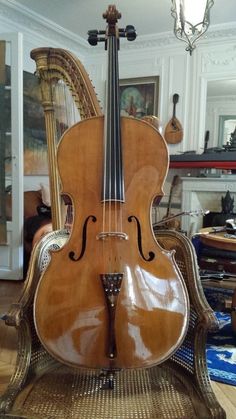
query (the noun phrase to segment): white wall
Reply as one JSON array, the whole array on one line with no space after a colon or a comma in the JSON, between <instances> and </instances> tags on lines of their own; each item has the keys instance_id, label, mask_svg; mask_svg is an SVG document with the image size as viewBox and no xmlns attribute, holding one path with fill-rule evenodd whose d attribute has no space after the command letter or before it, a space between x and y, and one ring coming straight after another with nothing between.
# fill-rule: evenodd
<instances>
[{"instance_id":1,"label":"white wall","mask_svg":"<svg viewBox=\"0 0 236 419\"><path fill-rule=\"evenodd\" d=\"M69 50L79 57L82 62L87 51L87 46L86 42L68 31L58 27L54 24L44 19L39 20L35 14L27 14L22 12L20 8L12 3L8 4L0 3L0 33L19 32L23 34L23 70L34 73L36 68L35 62L30 58L30 53L34 48L45 47L52 47L63 48ZM36 190L40 189L40 183L48 184L48 176L24 176L24 190Z\"/></svg>"},{"instance_id":2,"label":"white wall","mask_svg":"<svg viewBox=\"0 0 236 419\"><path fill-rule=\"evenodd\" d=\"M179 93L179 102L176 108L176 115L185 128L184 131L184 141L178 145L171 145L171 153L175 153L179 151L184 151L185 147L188 143L189 133L189 109L191 106L187 92L189 91L191 76L191 59L184 49L183 45L178 44L170 47L169 45L161 46L163 40L158 38L149 42L145 39L137 40L130 45L126 40L121 40L121 48L119 54L119 73L120 79L145 77L152 76L160 76L160 86L158 102L158 112L163 128L171 117L173 112L173 93ZM106 58L100 46L97 51L95 46L90 48L85 60L85 65L95 85L96 91L104 106L104 98L106 74Z\"/></svg>"},{"instance_id":3,"label":"white wall","mask_svg":"<svg viewBox=\"0 0 236 419\"><path fill-rule=\"evenodd\" d=\"M185 44L176 39L171 32L157 35L138 37L133 43L122 39L119 57L120 79L160 75L159 110L159 116L164 127L172 115L173 106L172 99L174 93L178 93L180 98L176 110L176 115L183 125L184 131L184 138L182 142L176 145L169 145L170 154L173 154L188 150L195 150L201 153L204 146L207 84L208 80L231 78L235 77L236 61L236 23L229 25L210 27L204 39L199 41L191 58L185 50ZM2 2L0 6L0 32L19 31L23 33L24 41L24 69L33 72L36 66L30 57L30 51L34 48L45 46L53 46L67 49L73 52L78 56L85 66L92 79L99 98L104 106L104 100L106 73L106 55L101 44L96 47L90 47L84 40L44 19L40 19L36 14L26 14L11 3ZM27 190L30 184L30 179L27 179ZM215 145L209 143L209 147ZM35 185L35 178L32 183Z\"/></svg>"},{"instance_id":4,"label":"white wall","mask_svg":"<svg viewBox=\"0 0 236 419\"><path fill-rule=\"evenodd\" d=\"M119 54L120 78L130 78L160 75L159 116L164 127L172 115L173 106L172 99L174 93L178 93L180 98L176 110L176 115L183 125L184 131L184 138L182 142L176 145L169 145L170 154L175 154L183 151L194 150L201 153L204 147L205 130L209 128L205 124L206 110L207 83L211 80L221 80L235 78L236 74L236 23L230 27L218 26L208 31L207 37L199 41L191 58L185 50L185 45L169 35L165 34L148 39L144 37L135 41L131 45L122 39L121 50ZM106 63L104 55L101 50L95 51L97 47L91 47L91 53L86 54L85 63L86 67L94 82L98 94L103 104L106 69ZM214 142L210 143L209 147L216 145L214 136Z\"/></svg>"}]
</instances>

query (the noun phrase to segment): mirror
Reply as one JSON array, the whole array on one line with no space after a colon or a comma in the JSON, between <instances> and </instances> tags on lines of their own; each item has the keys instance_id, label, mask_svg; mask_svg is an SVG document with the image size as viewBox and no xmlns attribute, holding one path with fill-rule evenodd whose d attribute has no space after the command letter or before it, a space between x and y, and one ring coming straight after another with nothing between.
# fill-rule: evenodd
<instances>
[{"instance_id":1,"label":"mirror","mask_svg":"<svg viewBox=\"0 0 236 419\"><path fill-rule=\"evenodd\" d=\"M205 130L209 132L209 147L218 147L222 148L222 146L229 145L232 137L231 136L235 129L236 125L236 77L235 79L215 80L208 80L207 85L207 96L206 113Z\"/></svg>"},{"instance_id":2,"label":"mirror","mask_svg":"<svg viewBox=\"0 0 236 419\"><path fill-rule=\"evenodd\" d=\"M236 128L236 115L220 115L219 118L219 146L223 145L227 144L226 145L230 146L234 132Z\"/></svg>"}]
</instances>

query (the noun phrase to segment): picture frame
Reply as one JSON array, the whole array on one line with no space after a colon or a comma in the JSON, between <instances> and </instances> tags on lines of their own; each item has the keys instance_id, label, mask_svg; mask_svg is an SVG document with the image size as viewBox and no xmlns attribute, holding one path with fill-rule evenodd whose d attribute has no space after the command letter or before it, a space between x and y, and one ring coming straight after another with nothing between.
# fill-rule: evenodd
<instances>
[{"instance_id":1,"label":"picture frame","mask_svg":"<svg viewBox=\"0 0 236 419\"><path fill-rule=\"evenodd\" d=\"M145 116L151 115L158 116L159 85L159 76L151 76L149 77L129 78L125 79L121 79L119 83L120 89L120 106L121 116L132 116L137 118L141 118Z\"/></svg>"}]
</instances>

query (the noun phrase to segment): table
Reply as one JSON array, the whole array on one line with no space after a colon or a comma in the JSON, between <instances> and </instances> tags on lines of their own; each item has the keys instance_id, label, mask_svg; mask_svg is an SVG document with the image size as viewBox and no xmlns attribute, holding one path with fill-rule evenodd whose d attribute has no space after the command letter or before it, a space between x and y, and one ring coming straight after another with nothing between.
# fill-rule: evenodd
<instances>
[{"instance_id":1,"label":"table","mask_svg":"<svg viewBox=\"0 0 236 419\"><path fill-rule=\"evenodd\" d=\"M231 315L232 328L235 334L236 334L236 280L234 281L220 280L212 280L210 279L206 281L202 281L203 288L206 294L208 289L210 293L212 290L216 291L217 289L222 291L227 290L227 294L224 297L222 302L222 306L220 307L220 311L227 312L229 312ZM228 290L232 291L232 293L228 291Z\"/></svg>"},{"instance_id":2,"label":"table","mask_svg":"<svg viewBox=\"0 0 236 419\"><path fill-rule=\"evenodd\" d=\"M207 246L213 247L214 248L236 252L236 236L235 234L235 239L233 238L229 238L225 237L225 231L219 232L215 232L212 227L208 227L206 228L202 228L199 233L200 239L201 242Z\"/></svg>"},{"instance_id":3,"label":"table","mask_svg":"<svg viewBox=\"0 0 236 419\"><path fill-rule=\"evenodd\" d=\"M201 229L199 233L200 239L203 245L210 247L214 249L218 249L231 252L235 252L235 260L236 258L236 238L230 238L224 237L226 232L215 232L212 227L211 227ZM232 295L225 299L225 307L226 311L230 311L232 320L232 328L236 334L236 275L234 280L225 280L209 280L203 282L203 288L213 288L224 289L233 291Z\"/></svg>"}]
</instances>

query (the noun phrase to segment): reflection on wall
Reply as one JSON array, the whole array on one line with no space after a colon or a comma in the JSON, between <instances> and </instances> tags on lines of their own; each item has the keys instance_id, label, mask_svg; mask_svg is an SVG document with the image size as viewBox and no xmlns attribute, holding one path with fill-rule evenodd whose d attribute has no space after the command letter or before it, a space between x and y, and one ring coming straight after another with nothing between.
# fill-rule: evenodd
<instances>
[{"instance_id":1,"label":"reflection on wall","mask_svg":"<svg viewBox=\"0 0 236 419\"><path fill-rule=\"evenodd\" d=\"M236 120L236 80L220 80L216 81L209 81L207 87L207 97L206 116L206 120L205 129L209 130L210 134L209 147L220 147L225 144L227 144L230 138L230 134L232 133L231 127L234 131L235 126L233 121ZM231 121L231 125L225 125L225 121Z\"/></svg>"},{"instance_id":2,"label":"reflection on wall","mask_svg":"<svg viewBox=\"0 0 236 419\"><path fill-rule=\"evenodd\" d=\"M234 133L236 128L236 114L234 115L220 115L219 118L219 144L228 144L226 145L232 147L232 141L234 137Z\"/></svg>"}]
</instances>

